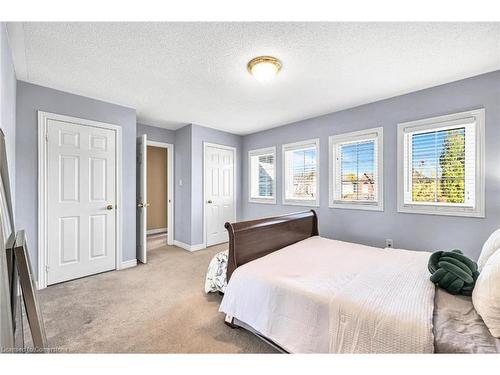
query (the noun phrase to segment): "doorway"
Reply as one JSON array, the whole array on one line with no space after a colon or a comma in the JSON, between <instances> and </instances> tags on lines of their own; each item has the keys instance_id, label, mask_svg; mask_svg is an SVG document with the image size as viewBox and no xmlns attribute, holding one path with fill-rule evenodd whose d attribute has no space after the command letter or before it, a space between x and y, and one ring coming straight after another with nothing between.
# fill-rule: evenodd
<instances>
[{"instance_id":1,"label":"doorway","mask_svg":"<svg viewBox=\"0 0 500 375\"><path fill-rule=\"evenodd\" d=\"M228 241L228 234L224 224L227 222L234 222L236 218L235 174L235 166L236 150L234 147L209 143L204 143L204 219L205 241L206 246L211 246Z\"/></svg>"},{"instance_id":2,"label":"doorway","mask_svg":"<svg viewBox=\"0 0 500 375\"><path fill-rule=\"evenodd\" d=\"M146 135L141 135L137 140L138 169L137 203L138 215L137 222L138 254L137 259L143 263L147 263L147 252L156 248L173 244L173 230L174 226L173 207L173 184L174 168L173 159L174 155L172 144L148 140Z\"/></svg>"}]
</instances>

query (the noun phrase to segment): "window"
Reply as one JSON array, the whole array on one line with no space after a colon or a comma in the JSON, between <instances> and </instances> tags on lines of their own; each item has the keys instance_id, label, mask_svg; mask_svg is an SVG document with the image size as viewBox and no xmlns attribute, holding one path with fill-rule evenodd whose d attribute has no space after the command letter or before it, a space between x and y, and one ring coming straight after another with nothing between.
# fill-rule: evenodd
<instances>
[{"instance_id":1,"label":"window","mask_svg":"<svg viewBox=\"0 0 500 375\"><path fill-rule=\"evenodd\" d=\"M398 161L399 173L398 210L402 212L409 212L450 215L484 217L484 109L471 111L400 124L398 140L399 156Z\"/></svg>"},{"instance_id":2,"label":"window","mask_svg":"<svg viewBox=\"0 0 500 375\"><path fill-rule=\"evenodd\" d=\"M283 145L283 204L289 204L315 206L319 206L319 188L318 184L319 178L319 139L312 140Z\"/></svg>"},{"instance_id":3,"label":"window","mask_svg":"<svg viewBox=\"0 0 500 375\"><path fill-rule=\"evenodd\" d=\"M383 210L383 172L382 168L383 158L383 128L376 128L329 137L330 149L330 208L364 209L371 210Z\"/></svg>"},{"instance_id":4,"label":"window","mask_svg":"<svg viewBox=\"0 0 500 375\"><path fill-rule=\"evenodd\" d=\"M266 203L276 203L275 186L275 166L276 154L275 147L250 151L249 152L249 179L250 183L249 190L249 202Z\"/></svg>"}]
</instances>

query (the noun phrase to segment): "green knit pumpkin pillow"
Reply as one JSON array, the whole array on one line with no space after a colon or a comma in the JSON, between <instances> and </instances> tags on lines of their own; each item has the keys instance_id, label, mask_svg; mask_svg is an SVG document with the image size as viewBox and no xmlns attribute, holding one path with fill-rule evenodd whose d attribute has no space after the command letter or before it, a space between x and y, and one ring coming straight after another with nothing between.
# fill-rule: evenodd
<instances>
[{"instance_id":1,"label":"green knit pumpkin pillow","mask_svg":"<svg viewBox=\"0 0 500 375\"><path fill-rule=\"evenodd\" d=\"M460 250L456 249L449 252L441 251L437 251L431 255L428 264L428 268L431 274L430 280L436 285L452 294L459 294L471 296L476 280L479 275L477 263L468 258Z\"/></svg>"}]
</instances>

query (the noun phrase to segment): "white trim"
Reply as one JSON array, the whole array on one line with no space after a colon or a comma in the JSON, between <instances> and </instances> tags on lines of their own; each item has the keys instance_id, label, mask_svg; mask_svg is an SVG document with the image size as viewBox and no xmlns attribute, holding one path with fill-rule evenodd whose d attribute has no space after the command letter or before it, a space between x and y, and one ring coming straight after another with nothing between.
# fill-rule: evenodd
<instances>
[{"instance_id":1,"label":"white trim","mask_svg":"<svg viewBox=\"0 0 500 375\"><path fill-rule=\"evenodd\" d=\"M329 208L353 209L377 211L384 211L384 194L383 183L384 179L383 158L383 127L378 127L337 135L329 136ZM376 181L377 187L377 202L364 202L348 201L342 202L334 200L335 196L334 188L335 186L336 163L334 161L335 155L334 144L342 142L354 142L358 140L369 139L367 138L377 139L377 160L375 161L377 165L377 173L378 181Z\"/></svg>"},{"instance_id":2,"label":"white trim","mask_svg":"<svg viewBox=\"0 0 500 375\"><path fill-rule=\"evenodd\" d=\"M276 167L277 163L276 146L270 147L251 150L248 151L248 201L249 203L270 204L276 204ZM268 198L262 197L256 198L251 196L252 192L252 183L251 158L254 156L264 155L262 154L273 154L274 158L274 167L273 190L273 196Z\"/></svg>"},{"instance_id":3,"label":"white trim","mask_svg":"<svg viewBox=\"0 0 500 375\"><path fill-rule=\"evenodd\" d=\"M168 163L167 172L168 173L167 180L168 189L167 204L167 214L168 218L166 232L167 230L167 245L174 245L174 222L175 224L174 215L174 182L175 184L174 175L174 144L166 143L162 142L154 141L147 139L146 146L151 146L165 148L167 149L167 165Z\"/></svg>"},{"instance_id":4,"label":"white trim","mask_svg":"<svg viewBox=\"0 0 500 375\"><path fill-rule=\"evenodd\" d=\"M148 139L147 140L147 145L150 146L164 148L169 148L167 147L173 144L163 142L155 141Z\"/></svg>"},{"instance_id":5,"label":"white trim","mask_svg":"<svg viewBox=\"0 0 500 375\"><path fill-rule=\"evenodd\" d=\"M312 207L320 207L320 138L315 138L313 139L285 144L282 145L282 163L281 161L282 169L282 205L290 205ZM302 146L309 146L311 145L315 145L317 158L316 163L316 199L314 200L286 199L286 159L285 154L287 150L298 148Z\"/></svg>"},{"instance_id":6,"label":"white trim","mask_svg":"<svg viewBox=\"0 0 500 375\"><path fill-rule=\"evenodd\" d=\"M273 198L250 198L248 199L248 203L268 204L276 204L276 199L275 197Z\"/></svg>"},{"instance_id":7,"label":"white trim","mask_svg":"<svg viewBox=\"0 0 500 375\"><path fill-rule=\"evenodd\" d=\"M402 123L398 123L397 178L397 196L398 212L407 213L438 215L485 218L485 108L480 108L473 110L467 111ZM476 151L475 172L475 208L442 204L405 204L404 199L404 194L405 178L404 174L405 162L404 146L405 138L405 131L426 130L433 128L446 127L455 124L464 123L464 120L471 121L475 120L475 133L476 137L475 142Z\"/></svg>"},{"instance_id":8,"label":"white trim","mask_svg":"<svg viewBox=\"0 0 500 375\"><path fill-rule=\"evenodd\" d=\"M203 248L207 248L206 231L206 214L205 209L206 203L206 193L205 189L206 173L206 148L211 147L234 151L233 152L234 157L233 160L234 169L233 172L233 214L236 221L236 216L237 198L236 194L237 190L237 184L236 186L237 179L236 177L238 172L237 163L237 147L229 146L203 141L203 171L202 175L203 203L202 207L203 217ZM194 246L200 246L198 245L191 245Z\"/></svg>"},{"instance_id":9,"label":"white trim","mask_svg":"<svg viewBox=\"0 0 500 375\"><path fill-rule=\"evenodd\" d=\"M195 245L189 245L180 241L176 240L174 240L174 246L176 246L191 252L198 251L206 248L205 244L204 243Z\"/></svg>"},{"instance_id":10,"label":"white trim","mask_svg":"<svg viewBox=\"0 0 500 375\"><path fill-rule=\"evenodd\" d=\"M137 259L134 259L130 260L121 262L120 267L119 269L122 270L129 268L131 268L137 266Z\"/></svg>"},{"instance_id":11,"label":"white trim","mask_svg":"<svg viewBox=\"0 0 500 375\"><path fill-rule=\"evenodd\" d=\"M43 289L47 287L47 216L47 144L46 140L47 128L47 123L49 119L73 123L80 125L112 130L115 131L116 147L116 174L115 179L116 193L116 215L115 244L116 248L115 259L115 269L121 269L122 251L122 226L123 228L122 197L123 182L122 177L122 138L121 127L117 125L69 116L56 114L42 111L38 111L38 285L39 289Z\"/></svg>"},{"instance_id":12,"label":"white trim","mask_svg":"<svg viewBox=\"0 0 500 375\"><path fill-rule=\"evenodd\" d=\"M448 122L454 122L458 121L459 123L463 122L459 120L470 118L470 122L479 115L481 111L484 112L484 108L479 108L479 109L455 113L416 120L400 123L398 125L398 131L400 127L408 131L413 131L418 129L427 130L431 128L446 126L448 125Z\"/></svg>"},{"instance_id":13,"label":"white trim","mask_svg":"<svg viewBox=\"0 0 500 375\"><path fill-rule=\"evenodd\" d=\"M148 166L147 153L147 133L136 137L136 156L138 167L136 170L136 218L136 226L137 230L136 235L136 257L140 263L147 264L147 213L148 209L147 202L147 170ZM139 207L141 203L144 207Z\"/></svg>"},{"instance_id":14,"label":"white trim","mask_svg":"<svg viewBox=\"0 0 500 375\"><path fill-rule=\"evenodd\" d=\"M167 232L167 228L158 228L156 229L151 229L146 231L146 234L149 235L164 233L166 234Z\"/></svg>"}]
</instances>

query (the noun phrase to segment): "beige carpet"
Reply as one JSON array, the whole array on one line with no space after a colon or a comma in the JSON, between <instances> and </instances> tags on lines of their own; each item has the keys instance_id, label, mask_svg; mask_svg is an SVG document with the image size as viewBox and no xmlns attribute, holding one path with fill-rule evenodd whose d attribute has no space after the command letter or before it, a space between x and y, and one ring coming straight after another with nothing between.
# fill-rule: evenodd
<instances>
[{"instance_id":1,"label":"beige carpet","mask_svg":"<svg viewBox=\"0 0 500 375\"><path fill-rule=\"evenodd\" d=\"M41 304L49 345L69 352L126 353L275 353L274 349L244 329L231 329L224 324L224 314L217 312L221 297L216 294L206 295L203 290L205 275L209 261L215 253L228 247L224 244L193 253L173 246L165 246L148 251L148 262L126 270L109 272L48 287L40 293Z\"/></svg>"}]
</instances>

